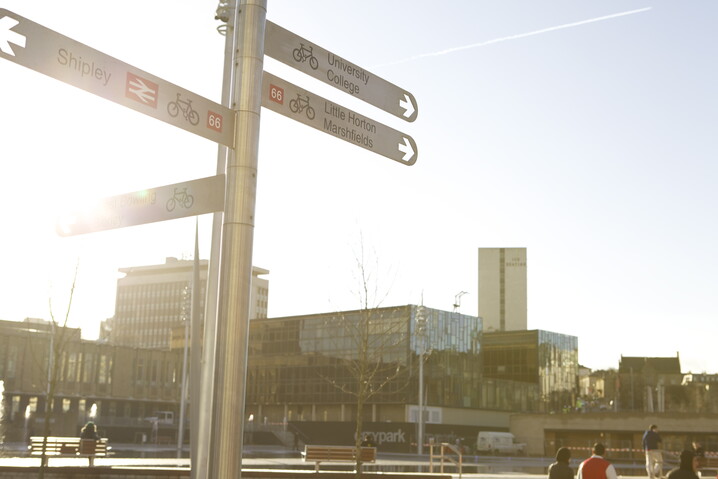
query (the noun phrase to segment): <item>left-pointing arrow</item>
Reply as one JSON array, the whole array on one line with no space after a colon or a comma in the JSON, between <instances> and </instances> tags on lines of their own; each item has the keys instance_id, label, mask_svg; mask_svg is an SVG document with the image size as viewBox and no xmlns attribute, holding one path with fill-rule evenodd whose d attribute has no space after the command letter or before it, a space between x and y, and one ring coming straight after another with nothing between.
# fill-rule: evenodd
<instances>
[{"instance_id":1,"label":"left-pointing arrow","mask_svg":"<svg viewBox=\"0 0 718 479\"><path fill-rule=\"evenodd\" d=\"M15 53L10 45L11 42L20 47L24 48L26 44L26 37L18 33L11 30L14 27L19 24L19 21L7 16L0 18L0 51L9 55L15 56Z\"/></svg>"}]
</instances>

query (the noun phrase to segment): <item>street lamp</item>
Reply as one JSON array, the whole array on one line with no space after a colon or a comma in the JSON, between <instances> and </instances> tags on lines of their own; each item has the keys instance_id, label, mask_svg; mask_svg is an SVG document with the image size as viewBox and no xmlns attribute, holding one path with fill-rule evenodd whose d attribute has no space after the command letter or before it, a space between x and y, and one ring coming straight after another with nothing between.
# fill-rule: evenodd
<instances>
[{"instance_id":1,"label":"street lamp","mask_svg":"<svg viewBox=\"0 0 718 479\"><path fill-rule=\"evenodd\" d=\"M3 423L4 417L4 381L0 379L0 424Z\"/></svg>"},{"instance_id":2,"label":"street lamp","mask_svg":"<svg viewBox=\"0 0 718 479\"><path fill-rule=\"evenodd\" d=\"M462 291L455 295L455 298L453 306L453 310L454 312L458 312L461 305L461 297L466 294L468 294L468 292L464 291Z\"/></svg>"},{"instance_id":3,"label":"street lamp","mask_svg":"<svg viewBox=\"0 0 718 479\"><path fill-rule=\"evenodd\" d=\"M25 409L24 418L24 436L25 440L29 443L30 442L29 427L29 420L31 416L31 406L32 405L28 404Z\"/></svg>"},{"instance_id":4,"label":"street lamp","mask_svg":"<svg viewBox=\"0 0 718 479\"><path fill-rule=\"evenodd\" d=\"M424 388L424 375L423 371L424 359L426 352L426 325L427 321L425 309L423 305L418 306L415 318L417 323L416 330L417 346L419 357L419 376L418 399L418 412L417 453L421 456L423 453L424 431L424 396L423 392Z\"/></svg>"}]
</instances>

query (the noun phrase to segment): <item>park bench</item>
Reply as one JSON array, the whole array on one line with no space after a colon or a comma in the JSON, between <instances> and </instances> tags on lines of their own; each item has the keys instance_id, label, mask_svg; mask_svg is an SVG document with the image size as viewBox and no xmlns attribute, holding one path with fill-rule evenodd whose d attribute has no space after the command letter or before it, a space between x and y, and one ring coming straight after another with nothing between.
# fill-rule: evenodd
<instances>
[{"instance_id":1,"label":"park bench","mask_svg":"<svg viewBox=\"0 0 718 479\"><path fill-rule=\"evenodd\" d=\"M708 471L714 473L718 473L718 456L714 455L715 453L711 454L707 454L703 459L702 463L701 472L703 473L703 477L710 475Z\"/></svg>"},{"instance_id":2,"label":"park bench","mask_svg":"<svg viewBox=\"0 0 718 479\"><path fill-rule=\"evenodd\" d=\"M47 438L45 449L45 455L48 457L53 456L58 457L87 457L90 466L94 466L94 458L97 456L107 456L108 452L107 438L101 438L97 440L89 439L81 439L78 437L57 437L51 436ZM31 456L41 456L43 448L44 436L31 436L29 448Z\"/></svg>"},{"instance_id":3,"label":"park bench","mask_svg":"<svg viewBox=\"0 0 718 479\"><path fill-rule=\"evenodd\" d=\"M332 446L310 445L305 445L305 449L303 453L304 462L315 462L315 471L319 471L319 464L322 462L343 462L356 463L356 447L352 446ZM374 463L376 460L376 447L361 447L361 461L364 463L369 462Z\"/></svg>"}]
</instances>

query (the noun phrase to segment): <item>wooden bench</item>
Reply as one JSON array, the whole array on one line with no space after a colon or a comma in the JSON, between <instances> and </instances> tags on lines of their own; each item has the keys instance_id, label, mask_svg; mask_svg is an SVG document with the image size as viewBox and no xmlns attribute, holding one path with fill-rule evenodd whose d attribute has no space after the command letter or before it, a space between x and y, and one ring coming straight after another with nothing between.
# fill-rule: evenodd
<instances>
[{"instance_id":1,"label":"wooden bench","mask_svg":"<svg viewBox=\"0 0 718 479\"><path fill-rule=\"evenodd\" d=\"M305 462L315 462L315 471L319 471L319 464L322 462L345 462L356 463L356 447L352 446L332 446L310 445L305 445L305 449L303 453L303 458ZM360 447L361 451L360 455L362 463L369 462L374 463L376 460L376 447Z\"/></svg>"},{"instance_id":2,"label":"wooden bench","mask_svg":"<svg viewBox=\"0 0 718 479\"><path fill-rule=\"evenodd\" d=\"M97 440L87 439L81 439L78 437L55 437L53 436L47 437L46 444L44 436L32 436L30 439L30 455L37 456L42 456L43 444L45 442L45 456L79 457L88 457L90 467L94 465L94 457L99 456L107 456L108 452L107 438L102 438Z\"/></svg>"},{"instance_id":3,"label":"wooden bench","mask_svg":"<svg viewBox=\"0 0 718 479\"><path fill-rule=\"evenodd\" d=\"M718 473L718 456L712 455L707 454L703 459L702 457L700 469L702 471L710 470L710 471ZM704 476L708 475L704 471Z\"/></svg>"}]
</instances>

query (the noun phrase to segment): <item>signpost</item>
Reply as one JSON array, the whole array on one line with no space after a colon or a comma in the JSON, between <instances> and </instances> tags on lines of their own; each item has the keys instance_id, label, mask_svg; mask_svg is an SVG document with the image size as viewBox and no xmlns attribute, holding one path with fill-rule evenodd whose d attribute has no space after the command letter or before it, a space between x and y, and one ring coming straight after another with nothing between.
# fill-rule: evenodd
<instances>
[{"instance_id":1,"label":"signpost","mask_svg":"<svg viewBox=\"0 0 718 479\"><path fill-rule=\"evenodd\" d=\"M263 75L262 90L262 106L338 138L404 164L413 165L417 159L418 153L416 144L410 136L361 115L351 110L298 87L265 71Z\"/></svg>"},{"instance_id":2,"label":"signpost","mask_svg":"<svg viewBox=\"0 0 718 479\"><path fill-rule=\"evenodd\" d=\"M69 213L58 220L57 233L62 236L76 235L198 215L222 210L224 205L225 175L210 177L118 195L102 199L85 209Z\"/></svg>"},{"instance_id":3,"label":"signpost","mask_svg":"<svg viewBox=\"0 0 718 479\"><path fill-rule=\"evenodd\" d=\"M265 54L332 86L377 107L402 119L411 122L416 119L418 112L417 102L411 93L389 82L329 51L267 20L265 30Z\"/></svg>"},{"instance_id":4,"label":"signpost","mask_svg":"<svg viewBox=\"0 0 718 479\"><path fill-rule=\"evenodd\" d=\"M232 78L231 98L226 104L236 105L236 110L220 105L46 28L5 9L0 9L0 57L24 66L228 147L225 174L106 198L97 207L76 213L57 224L60 235L73 235L209 213L224 210L219 251L213 251L212 256L222 255L217 277L219 291L212 292L217 301L217 314L206 318L205 345L206 370L213 374L201 382L211 386L212 394L204 394L200 401L198 436L207 444L193 460L192 477L202 479L214 477L240 477L251 277L259 133L260 105L341 139L406 165L414 165L418 154L413 138L263 71L264 53L410 123L417 118L417 104L412 94L354 64L266 20L266 0L238 0L233 4L226 55L233 74L225 76L225 92Z\"/></svg>"},{"instance_id":5,"label":"signpost","mask_svg":"<svg viewBox=\"0 0 718 479\"><path fill-rule=\"evenodd\" d=\"M234 147L234 133L235 111L118 60L5 9L0 9L0 57L14 62L185 130L230 147Z\"/></svg>"}]
</instances>

